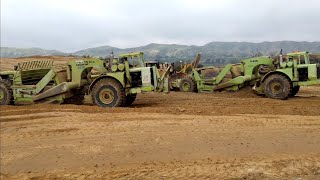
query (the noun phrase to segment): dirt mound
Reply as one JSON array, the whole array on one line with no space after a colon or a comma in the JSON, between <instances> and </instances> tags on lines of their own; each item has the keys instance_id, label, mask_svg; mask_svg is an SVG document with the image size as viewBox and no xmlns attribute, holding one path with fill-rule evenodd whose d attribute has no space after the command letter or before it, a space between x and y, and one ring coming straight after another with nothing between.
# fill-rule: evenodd
<instances>
[{"instance_id":1,"label":"dirt mound","mask_svg":"<svg viewBox=\"0 0 320 180\"><path fill-rule=\"evenodd\" d=\"M238 91L236 95L238 96L236 97L243 98L256 98L258 97L256 93L252 90L252 87L248 86L243 88L242 88Z\"/></svg>"},{"instance_id":2,"label":"dirt mound","mask_svg":"<svg viewBox=\"0 0 320 180\"><path fill-rule=\"evenodd\" d=\"M229 92L224 91L222 92L213 92L216 93L217 95L222 94L228 97L233 98L231 97L238 98L259 98L252 89L253 88L249 86L245 86L247 87L244 87L240 89L238 90L240 91L232 92L233 91Z\"/></svg>"}]
</instances>

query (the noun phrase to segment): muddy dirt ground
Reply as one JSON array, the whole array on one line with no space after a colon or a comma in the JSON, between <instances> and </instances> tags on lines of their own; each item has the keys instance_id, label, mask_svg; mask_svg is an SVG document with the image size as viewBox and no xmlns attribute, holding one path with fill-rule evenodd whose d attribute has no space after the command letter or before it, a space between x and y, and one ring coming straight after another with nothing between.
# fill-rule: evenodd
<instances>
[{"instance_id":1,"label":"muddy dirt ground","mask_svg":"<svg viewBox=\"0 0 320 180\"><path fill-rule=\"evenodd\" d=\"M81 106L68 104L58 105L6 106L0 107L1 121L1 178L6 179L77 179L256 179L320 179L320 87L308 87L302 89L296 97L284 101L274 100L256 96L248 88L236 93L201 94L173 92L169 94L158 94L154 93L140 95L133 105L129 108L117 108L107 109L86 105Z\"/></svg>"}]
</instances>

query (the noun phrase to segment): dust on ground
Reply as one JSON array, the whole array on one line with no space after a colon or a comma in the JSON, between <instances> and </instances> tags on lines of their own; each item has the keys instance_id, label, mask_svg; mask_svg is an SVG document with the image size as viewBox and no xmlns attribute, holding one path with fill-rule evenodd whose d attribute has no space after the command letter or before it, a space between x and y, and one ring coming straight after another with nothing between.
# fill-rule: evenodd
<instances>
[{"instance_id":1,"label":"dust on ground","mask_svg":"<svg viewBox=\"0 0 320 180\"><path fill-rule=\"evenodd\" d=\"M297 97L286 100L274 100L254 95L249 88L236 93L216 93L212 94L171 92L170 94L162 94L152 93L140 95L130 108L100 108L95 106L66 104L58 105L4 106L0 108L1 134L1 178L6 179L112 179L286 179L320 179L320 86L302 88Z\"/></svg>"}]
</instances>

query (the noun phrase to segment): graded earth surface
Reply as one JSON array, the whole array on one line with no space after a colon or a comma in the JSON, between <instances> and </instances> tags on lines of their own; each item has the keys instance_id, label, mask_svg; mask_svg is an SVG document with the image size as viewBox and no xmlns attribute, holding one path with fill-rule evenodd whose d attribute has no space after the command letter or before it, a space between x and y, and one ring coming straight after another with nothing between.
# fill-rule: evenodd
<instances>
[{"instance_id":1,"label":"graded earth surface","mask_svg":"<svg viewBox=\"0 0 320 180\"><path fill-rule=\"evenodd\" d=\"M320 179L320 86L302 88L296 97L285 100L276 100L255 96L248 87L236 93L216 93L212 94L171 92L170 94L159 94L155 93L139 94L137 99L130 108L102 108L88 105L56 104L43 104L24 106L0 106L1 136L1 179L115 179L285 179Z\"/></svg>"},{"instance_id":2,"label":"graded earth surface","mask_svg":"<svg viewBox=\"0 0 320 180\"><path fill-rule=\"evenodd\" d=\"M190 93L172 92L168 94L151 93L147 94L139 94L132 106L127 108L103 108L87 105L59 104L41 104L25 106L0 106L1 173L0 179L159 179L163 180L168 179L320 179L320 86L302 87L297 96L286 100L275 100L254 95L250 88L246 88L236 93ZM51 59L57 64L72 60L73 57L35 57L31 58L0 59L0 70L12 69L13 65L19 62L32 60Z\"/></svg>"}]
</instances>

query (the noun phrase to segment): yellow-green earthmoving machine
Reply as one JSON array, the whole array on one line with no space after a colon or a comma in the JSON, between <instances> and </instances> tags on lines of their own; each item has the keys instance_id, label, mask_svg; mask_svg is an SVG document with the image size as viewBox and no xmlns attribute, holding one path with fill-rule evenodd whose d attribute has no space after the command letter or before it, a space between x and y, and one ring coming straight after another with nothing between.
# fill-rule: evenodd
<instances>
[{"instance_id":1,"label":"yellow-green earthmoving machine","mask_svg":"<svg viewBox=\"0 0 320 180\"><path fill-rule=\"evenodd\" d=\"M172 71L174 72L170 73L169 82L170 89L178 89L182 92L197 92L196 83L192 77L191 74L194 69L198 67L201 58L201 54L197 54L197 55L193 61L191 63L181 66L181 70L179 71Z\"/></svg>"},{"instance_id":2,"label":"yellow-green earthmoving machine","mask_svg":"<svg viewBox=\"0 0 320 180\"><path fill-rule=\"evenodd\" d=\"M270 98L277 99L286 99L297 94L301 86L307 86L320 84L320 64L311 64L309 58L309 52L296 52L287 54L286 58L283 58L281 49L280 58L276 65L275 69L267 73L258 81L254 87L254 90L259 94L263 94Z\"/></svg>"},{"instance_id":3,"label":"yellow-green earthmoving machine","mask_svg":"<svg viewBox=\"0 0 320 180\"><path fill-rule=\"evenodd\" d=\"M196 83L197 91L200 92L228 91L237 91L241 88L248 85L254 85L256 81L274 68L273 59L267 56L262 56L260 57L256 57L243 60L238 64L228 64L221 68L213 66L209 67L197 68L193 69L191 76Z\"/></svg>"},{"instance_id":4,"label":"yellow-green earthmoving machine","mask_svg":"<svg viewBox=\"0 0 320 180\"><path fill-rule=\"evenodd\" d=\"M53 65L53 60L47 60L24 62L18 64L13 71L6 71L0 72L0 105L18 104L51 103L51 102L62 103L71 99L76 99L81 102L85 99L92 102L98 106L105 107L111 107L128 106L134 102L138 93L154 91L159 92L168 92L168 82L167 73L169 68L160 76L156 67L145 67L144 62L144 54L141 52L122 54L117 58L112 55L108 58L104 59L92 58L80 58L68 62L64 65Z\"/></svg>"}]
</instances>

